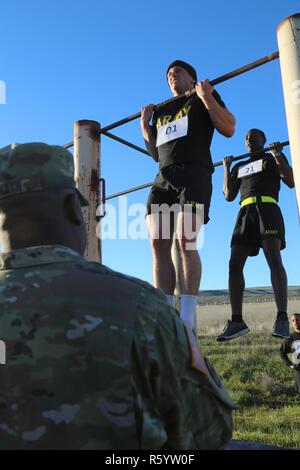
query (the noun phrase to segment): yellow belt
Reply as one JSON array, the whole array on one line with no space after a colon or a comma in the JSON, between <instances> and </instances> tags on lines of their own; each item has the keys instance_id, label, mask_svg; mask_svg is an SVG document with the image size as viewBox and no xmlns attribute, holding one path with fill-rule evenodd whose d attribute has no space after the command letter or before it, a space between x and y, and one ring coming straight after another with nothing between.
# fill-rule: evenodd
<instances>
[{"instance_id":1,"label":"yellow belt","mask_svg":"<svg viewBox=\"0 0 300 470\"><path fill-rule=\"evenodd\" d=\"M277 202L273 197L267 196L257 196L259 197L253 196L255 197L249 197L245 199L241 202L241 205L242 207L250 204L255 203L258 201L265 203L277 203Z\"/></svg>"}]
</instances>

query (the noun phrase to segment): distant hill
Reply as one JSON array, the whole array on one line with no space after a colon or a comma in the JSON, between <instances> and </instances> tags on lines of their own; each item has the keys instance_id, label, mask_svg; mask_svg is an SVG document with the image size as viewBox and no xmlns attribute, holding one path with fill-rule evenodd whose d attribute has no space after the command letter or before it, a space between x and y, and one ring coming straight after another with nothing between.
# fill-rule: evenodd
<instances>
[{"instance_id":1,"label":"distant hill","mask_svg":"<svg viewBox=\"0 0 300 470\"><path fill-rule=\"evenodd\" d=\"M245 289L244 296L244 302L248 303L263 302L267 302L274 301L274 295L272 287L268 286L269 287L257 287L249 288ZM202 305L219 304L225 304L229 303L229 298L228 289L222 290L205 290L199 292L198 300L198 304ZM289 300L300 300L300 286L290 286L288 289L288 296Z\"/></svg>"}]
</instances>

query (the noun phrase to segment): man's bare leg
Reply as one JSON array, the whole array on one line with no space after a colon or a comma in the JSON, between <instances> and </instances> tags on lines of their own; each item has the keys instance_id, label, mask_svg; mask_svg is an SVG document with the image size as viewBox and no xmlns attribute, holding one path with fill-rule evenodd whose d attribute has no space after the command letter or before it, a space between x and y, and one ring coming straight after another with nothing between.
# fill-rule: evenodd
<instances>
[{"instance_id":1,"label":"man's bare leg","mask_svg":"<svg viewBox=\"0 0 300 470\"><path fill-rule=\"evenodd\" d=\"M236 245L231 247L231 255L229 263L229 293L231 306L232 316L232 321L242 321L243 296L245 287L245 281L243 271L246 261L251 251L251 247L247 246L240 246Z\"/></svg>"},{"instance_id":2,"label":"man's bare leg","mask_svg":"<svg viewBox=\"0 0 300 470\"><path fill-rule=\"evenodd\" d=\"M275 300L278 312L287 312L287 277L286 272L283 265L280 250L280 245L281 243L279 239L264 239L262 243L264 254L270 269L271 277L271 281L274 292Z\"/></svg>"},{"instance_id":3,"label":"man's bare leg","mask_svg":"<svg viewBox=\"0 0 300 470\"><path fill-rule=\"evenodd\" d=\"M153 281L155 287L160 288L167 295L174 295L175 283L175 270L171 255L171 251L173 239L174 227L174 219L167 214L163 214L151 214L147 216L147 220L148 228L151 240ZM163 233L165 228L169 222L169 233Z\"/></svg>"},{"instance_id":4,"label":"man's bare leg","mask_svg":"<svg viewBox=\"0 0 300 470\"><path fill-rule=\"evenodd\" d=\"M229 292L232 315L232 320L227 322L222 333L217 338L218 341L225 341L237 338L250 332L250 330L242 318L243 304L243 297L245 286L245 282L243 272L244 267L251 250L251 246L240 246L236 245L231 248L231 255L229 263Z\"/></svg>"},{"instance_id":5,"label":"man's bare leg","mask_svg":"<svg viewBox=\"0 0 300 470\"><path fill-rule=\"evenodd\" d=\"M280 250L281 241L278 239L266 239L262 241L263 250L271 272L271 281L273 288L277 309L277 316L274 325L272 335L286 340L290 335L289 330L289 323L287 314L288 288L287 275L282 262Z\"/></svg>"},{"instance_id":6,"label":"man's bare leg","mask_svg":"<svg viewBox=\"0 0 300 470\"><path fill-rule=\"evenodd\" d=\"M180 312L182 320L192 328L197 329L196 322L196 310L202 270L200 257L197 248L197 237L202 225L202 218L200 214L190 212L181 212L178 214L177 225L177 232L180 250L180 255L182 262L182 268L183 272L181 290L181 303Z\"/></svg>"}]
</instances>

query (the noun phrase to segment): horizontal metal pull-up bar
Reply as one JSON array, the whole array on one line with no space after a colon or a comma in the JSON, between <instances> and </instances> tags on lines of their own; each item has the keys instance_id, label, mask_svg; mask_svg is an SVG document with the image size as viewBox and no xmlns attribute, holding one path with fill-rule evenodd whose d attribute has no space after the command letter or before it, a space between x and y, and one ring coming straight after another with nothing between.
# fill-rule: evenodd
<instances>
[{"instance_id":1,"label":"horizontal metal pull-up bar","mask_svg":"<svg viewBox=\"0 0 300 470\"><path fill-rule=\"evenodd\" d=\"M260 59L250 63L244 66L210 81L211 85L215 85L221 83L260 66L279 58L279 52L277 51L273 53ZM147 155L151 155L147 151L139 147L112 134L109 134L108 131L139 118L141 116L141 112L139 112L102 128L99 132L130 147L135 149ZM189 97L196 93L196 89L186 92L185 94L174 97L155 105L155 108L158 108L172 102L174 102L180 99L184 96ZM64 145L65 148L69 148L73 147L73 141Z\"/></svg>"},{"instance_id":2,"label":"horizontal metal pull-up bar","mask_svg":"<svg viewBox=\"0 0 300 470\"><path fill-rule=\"evenodd\" d=\"M210 81L210 85L215 85L228 80L253 69L279 58L279 52L277 51L273 53L260 59L250 63L244 66ZM142 112L139 112L109 125L101 129L100 133L103 133L130 122L140 117ZM155 108L158 108L166 104L174 102L180 99L185 96L187 97L191 96L196 93L195 89L184 94L174 97L155 105Z\"/></svg>"},{"instance_id":3,"label":"horizontal metal pull-up bar","mask_svg":"<svg viewBox=\"0 0 300 470\"><path fill-rule=\"evenodd\" d=\"M152 156L151 155L148 151L143 148L136 145L117 136L106 131L102 131L103 135L104 135L125 145L144 154L148 156Z\"/></svg>"},{"instance_id":4,"label":"horizontal metal pull-up bar","mask_svg":"<svg viewBox=\"0 0 300 470\"><path fill-rule=\"evenodd\" d=\"M148 156L152 156L151 155L148 151L143 148L136 145L116 135L106 131L102 131L103 135L104 135L112 139L113 140L120 142L122 144L127 146L144 154ZM66 148L70 148L74 146L74 141L67 143L63 146Z\"/></svg>"},{"instance_id":5,"label":"horizontal metal pull-up bar","mask_svg":"<svg viewBox=\"0 0 300 470\"><path fill-rule=\"evenodd\" d=\"M153 185L153 182L149 183L148 183L136 187L113 194L107 197L106 196L106 201L123 195L150 187ZM235 157L233 157L232 161L237 161L248 157L252 157L260 154L264 152L268 152L270 150L269 146L259 150L253 152L249 152ZM212 165L215 167L221 166L223 164L223 160L220 161L215 163ZM284 141L286 142L281 142L282 147L289 145L289 141Z\"/></svg>"},{"instance_id":6,"label":"horizontal metal pull-up bar","mask_svg":"<svg viewBox=\"0 0 300 470\"><path fill-rule=\"evenodd\" d=\"M249 152L238 156L237 157L233 157L232 161L237 161L248 157L252 157L258 155L263 152L267 152L271 149L270 148L269 146L262 150L258 150L253 152ZM215 167L221 166L223 164L223 160L220 161L215 163L212 165ZM289 145L289 141L285 141L280 143L282 147Z\"/></svg>"},{"instance_id":7,"label":"horizontal metal pull-up bar","mask_svg":"<svg viewBox=\"0 0 300 470\"><path fill-rule=\"evenodd\" d=\"M111 195L105 198L106 201L110 199L112 199L118 197L122 195L129 194L129 193L144 189L152 186L153 184L153 182L149 183L146 183L146 184L135 187L128 190L125 190Z\"/></svg>"},{"instance_id":8,"label":"horizontal metal pull-up bar","mask_svg":"<svg viewBox=\"0 0 300 470\"><path fill-rule=\"evenodd\" d=\"M74 141L71 141L71 142L64 144L65 145L62 147L68 148L66 149L73 147L74 145Z\"/></svg>"}]
</instances>

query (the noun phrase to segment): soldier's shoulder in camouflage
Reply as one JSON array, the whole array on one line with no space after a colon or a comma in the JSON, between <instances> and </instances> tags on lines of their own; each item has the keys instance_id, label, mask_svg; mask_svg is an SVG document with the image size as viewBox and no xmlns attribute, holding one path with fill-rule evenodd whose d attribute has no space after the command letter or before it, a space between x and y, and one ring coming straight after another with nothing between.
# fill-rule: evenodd
<instances>
[{"instance_id":1,"label":"soldier's shoulder in camouflage","mask_svg":"<svg viewBox=\"0 0 300 470\"><path fill-rule=\"evenodd\" d=\"M0 307L1 339L6 343L7 364L0 366L0 449L30 448L117 449L158 449L164 446L176 449L200 449L221 448L230 439L232 427L231 412L234 405L226 393L217 375L203 357L194 343L192 333L185 330L177 312L166 304L164 294L143 281L123 275L97 263L88 262L74 251L62 246L39 246L0 255Z\"/></svg>"}]
</instances>

